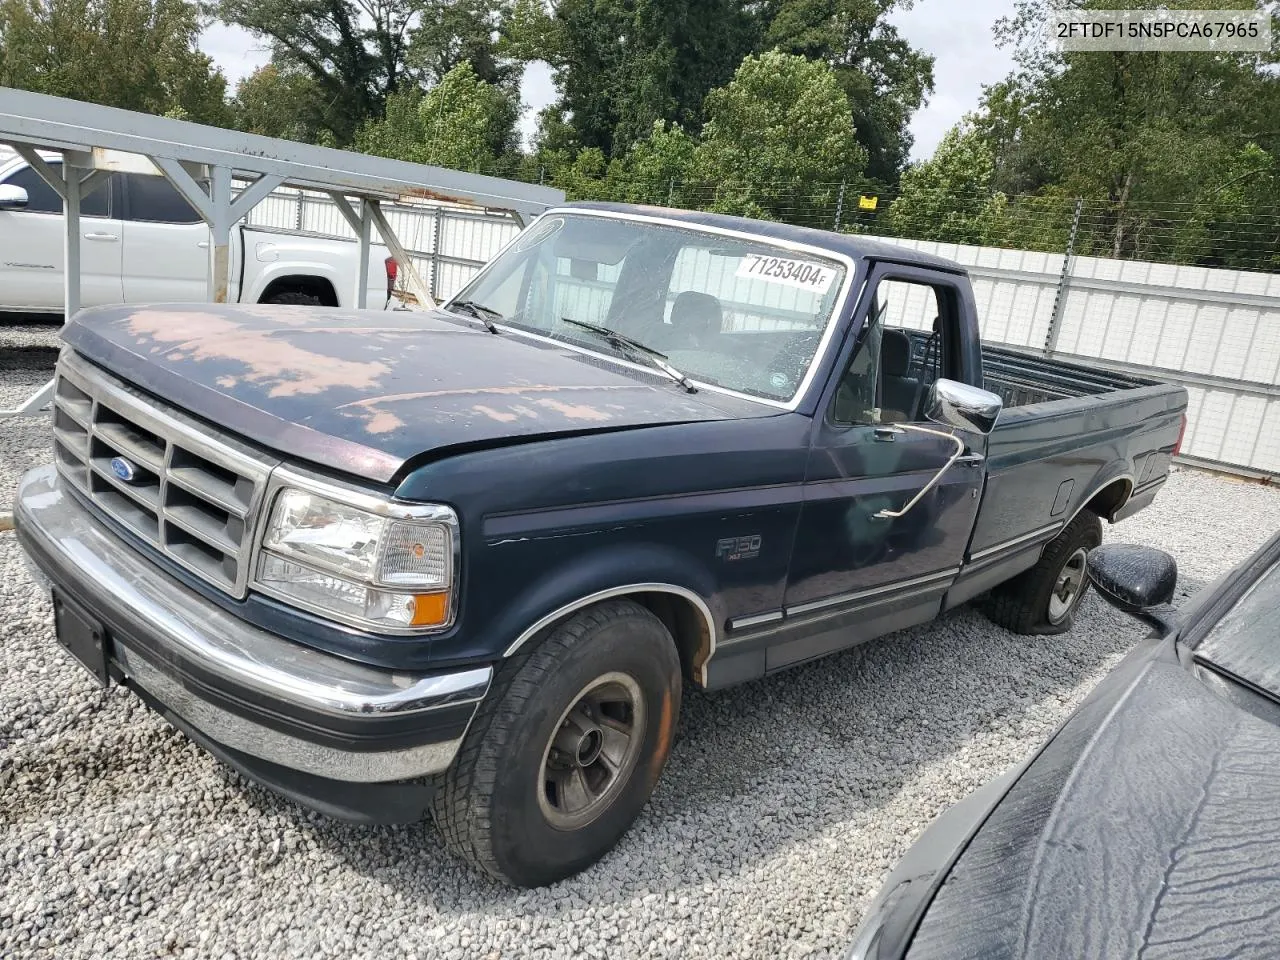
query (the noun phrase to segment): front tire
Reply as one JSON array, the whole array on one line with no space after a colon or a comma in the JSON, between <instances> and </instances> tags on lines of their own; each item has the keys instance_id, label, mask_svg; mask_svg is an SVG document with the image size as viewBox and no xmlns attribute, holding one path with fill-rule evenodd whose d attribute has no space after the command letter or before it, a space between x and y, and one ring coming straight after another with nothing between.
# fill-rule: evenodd
<instances>
[{"instance_id":1,"label":"front tire","mask_svg":"<svg viewBox=\"0 0 1280 960\"><path fill-rule=\"evenodd\" d=\"M595 862L615 845L641 811L658 780L670 750L681 699L680 663L672 636L657 617L633 600L612 600L584 610L559 625L531 652L503 663L466 736L452 767L439 778L432 813L451 851L487 873L514 886L539 886L568 877Z\"/></svg>"},{"instance_id":2,"label":"front tire","mask_svg":"<svg viewBox=\"0 0 1280 960\"><path fill-rule=\"evenodd\" d=\"M983 608L989 619L1017 634L1050 635L1065 633L1071 629L1079 606L1089 587L1086 565L1088 552L1100 545L1102 538L1102 521L1098 515L1086 509L1081 511L1045 548L1038 563L1030 569L993 589Z\"/></svg>"}]
</instances>

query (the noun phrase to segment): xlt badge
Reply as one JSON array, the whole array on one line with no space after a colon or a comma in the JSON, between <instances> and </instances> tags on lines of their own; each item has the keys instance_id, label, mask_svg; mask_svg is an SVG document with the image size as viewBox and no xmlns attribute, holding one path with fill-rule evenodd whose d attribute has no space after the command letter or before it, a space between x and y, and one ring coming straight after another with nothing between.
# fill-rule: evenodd
<instances>
[{"instance_id":1,"label":"xlt badge","mask_svg":"<svg viewBox=\"0 0 1280 960\"><path fill-rule=\"evenodd\" d=\"M759 534L739 537L725 538L719 540L716 549L717 558L726 561L732 561L755 558L759 555L762 539Z\"/></svg>"}]
</instances>

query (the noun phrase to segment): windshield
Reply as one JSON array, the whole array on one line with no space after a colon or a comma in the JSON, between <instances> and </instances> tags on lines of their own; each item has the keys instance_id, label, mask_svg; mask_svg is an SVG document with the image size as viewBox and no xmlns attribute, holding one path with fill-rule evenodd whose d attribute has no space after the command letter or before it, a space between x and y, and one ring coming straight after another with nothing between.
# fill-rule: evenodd
<instances>
[{"instance_id":1,"label":"windshield","mask_svg":"<svg viewBox=\"0 0 1280 960\"><path fill-rule=\"evenodd\" d=\"M540 220L447 305L471 304L503 315L501 323L621 357L628 351L572 321L607 328L667 358L671 366L694 381L773 401L791 401L803 382L833 315L847 269L838 261L756 240L722 236L701 230L606 217L557 213Z\"/></svg>"},{"instance_id":2,"label":"windshield","mask_svg":"<svg viewBox=\"0 0 1280 960\"><path fill-rule=\"evenodd\" d=\"M1273 564L1218 622L1196 648L1196 656L1280 699L1280 564Z\"/></svg>"}]
</instances>

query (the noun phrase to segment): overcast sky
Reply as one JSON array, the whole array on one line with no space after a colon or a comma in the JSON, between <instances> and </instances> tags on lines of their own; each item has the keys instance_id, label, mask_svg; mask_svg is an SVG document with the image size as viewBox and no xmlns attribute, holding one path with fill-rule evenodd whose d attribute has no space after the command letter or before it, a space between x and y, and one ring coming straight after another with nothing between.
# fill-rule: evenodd
<instances>
[{"instance_id":1,"label":"overcast sky","mask_svg":"<svg viewBox=\"0 0 1280 960\"><path fill-rule=\"evenodd\" d=\"M935 91L928 104L917 113L911 125L915 140L913 160L930 156L943 134L965 114L976 107L982 87L1007 75L1013 64L1007 52L994 47L991 28L997 18L1012 13L1013 0L917 0L914 9L894 15L893 21L912 44L935 56ZM200 45L223 70L232 86L270 58L268 46L240 29L215 24L205 32ZM555 97L549 70L540 63L527 68L521 88L525 109L521 127L527 139L532 130L536 113Z\"/></svg>"}]
</instances>

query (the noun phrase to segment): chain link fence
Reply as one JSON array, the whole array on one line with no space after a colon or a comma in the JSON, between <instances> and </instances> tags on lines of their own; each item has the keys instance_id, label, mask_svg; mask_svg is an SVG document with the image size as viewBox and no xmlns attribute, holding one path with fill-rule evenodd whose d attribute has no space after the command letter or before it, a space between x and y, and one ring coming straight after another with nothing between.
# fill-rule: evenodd
<instances>
[{"instance_id":1,"label":"chain link fence","mask_svg":"<svg viewBox=\"0 0 1280 960\"><path fill-rule=\"evenodd\" d=\"M554 172L537 166L507 164L474 171L550 184L565 189L568 199L638 203L750 216L814 228L936 242L960 243L1064 254L1074 231L1076 255L1239 270L1280 271L1280 196L1250 205L1230 191L1206 191L1204 198L1188 202L1080 197L1057 193L1017 194L920 188L905 193L870 183L850 180L705 182L676 177L639 177L623 172L600 176L581 176L571 168Z\"/></svg>"}]
</instances>

